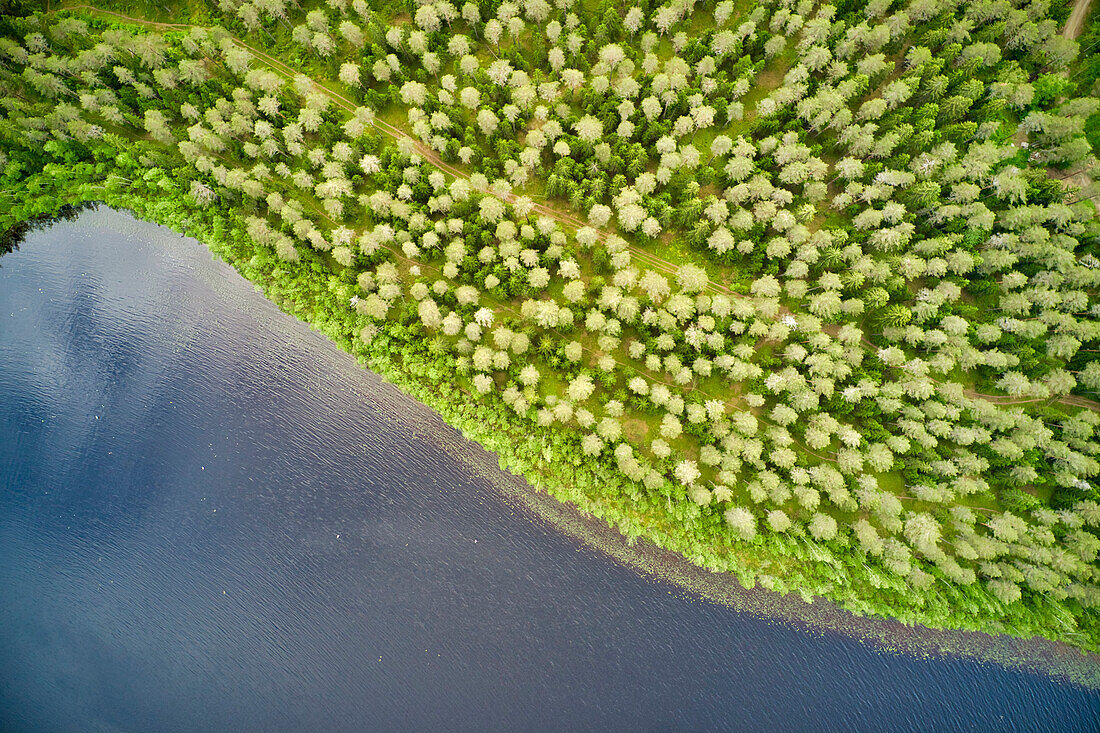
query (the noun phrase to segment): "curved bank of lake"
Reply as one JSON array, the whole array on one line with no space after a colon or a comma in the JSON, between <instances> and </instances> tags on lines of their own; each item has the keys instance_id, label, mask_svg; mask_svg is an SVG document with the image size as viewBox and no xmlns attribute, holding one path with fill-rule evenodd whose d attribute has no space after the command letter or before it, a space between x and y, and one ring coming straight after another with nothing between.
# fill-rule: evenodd
<instances>
[{"instance_id":1,"label":"curved bank of lake","mask_svg":"<svg viewBox=\"0 0 1100 733\"><path fill-rule=\"evenodd\" d=\"M0 592L0 730L746 729L883 730L1085 730L1100 727L1100 693L1047 675L959 657L883 653L879 641L908 652L953 649L1080 678L1096 677L1095 660L1057 645L910 630L722 582L642 544L635 548L495 469L496 460L269 302L193 240L117 212L99 210L29 235L19 250L0 260ZM660 577L644 576L606 556L610 554L658 567ZM704 599L662 578L669 573L701 591ZM756 617L770 607L785 624Z\"/></svg>"}]
</instances>

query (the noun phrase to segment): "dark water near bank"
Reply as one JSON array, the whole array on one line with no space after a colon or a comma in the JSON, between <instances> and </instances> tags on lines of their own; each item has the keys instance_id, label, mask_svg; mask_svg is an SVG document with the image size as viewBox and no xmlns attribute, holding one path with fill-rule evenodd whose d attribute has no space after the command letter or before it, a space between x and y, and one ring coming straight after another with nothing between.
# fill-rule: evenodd
<instances>
[{"instance_id":1,"label":"dark water near bank","mask_svg":"<svg viewBox=\"0 0 1100 733\"><path fill-rule=\"evenodd\" d=\"M562 535L502 498L490 478L470 465L489 462L428 411L359 369L332 345L283 314L194 241L119 213L98 211L32 235L0 265L0 730L528 730L751 729L784 730L1096 730L1100 723L1100 694L1041 676L958 659L924 660L880 653L844 636L811 634L754 618L646 579ZM456 460L455 445L472 459Z\"/></svg>"}]
</instances>

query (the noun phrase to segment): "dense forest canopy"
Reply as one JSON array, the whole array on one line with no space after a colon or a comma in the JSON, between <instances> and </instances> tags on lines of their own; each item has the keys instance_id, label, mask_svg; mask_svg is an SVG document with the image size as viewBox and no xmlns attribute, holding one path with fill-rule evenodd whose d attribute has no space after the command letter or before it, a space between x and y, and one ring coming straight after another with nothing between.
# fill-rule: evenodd
<instances>
[{"instance_id":1,"label":"dense forest canopy","mask_svg":"<svg viewBox=\"0 0 1100 733\"><path fill-rule=\"evenodd\" d=\"M640 2L624 10L611 1L423 2L193 0L165 6L116 3L12 10L0 25L0 156L6 226L70 203L100 200L197 233L283 306L312 321L375 368L421 389L534 483L705 565L776 590L828 596L850 609L929 624L1048 636L1094 650L1100 645L1100 461L1100 327L1097 195L1091 179L1100 142L1096 24L1086 25L1089 54L1063 32L1072 4L1046 0L948 0Z\"/></svg>"}]
</instances>

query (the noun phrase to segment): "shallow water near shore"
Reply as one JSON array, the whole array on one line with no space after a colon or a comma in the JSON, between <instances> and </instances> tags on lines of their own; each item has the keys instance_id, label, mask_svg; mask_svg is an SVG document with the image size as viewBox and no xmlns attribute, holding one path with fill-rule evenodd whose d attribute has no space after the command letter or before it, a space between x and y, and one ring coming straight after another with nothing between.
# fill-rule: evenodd
<instances>
[{"instance_id":1,"label":"shallow water near shore","mask_svg":"<svg viewBox=\"0 0 1100 733\"><path fill-rule=\"evenodd\" d=\"M630 548L619 536L496 469L495 459L276 307L193 239L103 208L33 234L0 262L0 596L0 730L363 730L482 729L1088 730L1100 727L1100 692L1071 682L1096 680L1096 661L1059 645L911 629L736 586L642 543Z\"/></svg>"}]
</instances>

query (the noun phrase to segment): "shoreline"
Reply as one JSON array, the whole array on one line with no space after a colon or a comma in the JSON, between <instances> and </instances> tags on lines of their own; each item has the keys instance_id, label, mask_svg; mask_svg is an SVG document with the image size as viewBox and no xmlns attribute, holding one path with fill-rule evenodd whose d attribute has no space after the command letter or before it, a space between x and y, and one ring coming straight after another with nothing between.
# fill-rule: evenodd
<instances>
[{"instance_id":1,"label":"shoreline","mask_svg":"<svg viewBox=\"0 0 1100 733\"><path fill-rule=\"evenodd\" d=\"M590 551L597 551L642 577L674 585L679 591L708 602L720 604L762 620L799 629L805 633L840 634L886 653L919 657L954 657L1052 677L1088 689L1100 689L1100 655L1039 636L1028 638L960 629L945 629L878 616L859 615L818 594L808 603L793 588L784 593L757 587L745 588L734 573L710 570L643 534L633 539L612 524L616 508L589 498L580 490L561 485L546 488L527 481L514 467L523 460L498 449L519 446L504 435L493 435L487 422L471 422L462 415L463 405L453 404L441 391L405 372L392 360L387 364L356 352L320 325L302 316L306 304L288 299L243 272L247 263L233 257L226 244L201 239L205 228L190 220L186 234L256 287L276 307L310 326L369 371L430 411L433 417L456 432L447 435L433 429L431 438L453 457L475 467L479 475L492 482L504 501L533 518L548 524ZM136 210L150 203L136 197L127 201L97 202L111 210L182 233L179 224L159 220L155 213ZM30 227L50 226L51 217Z\"/></svg>"},{"instance_id":2,"label":"shoreline","mask_svg":"<svg viewBox=\"0 0 1100 733\"><path fill-rule=\"evenodd\" d=\"M918 624L909 625L893 618L857 615L818 595L808 604L795 592L781 593L760 587L744 588L733 574L710 571L644 537L631 539L605 521L568 500L559 499L546 489L532 486L525 478L500 469L492 459L499 456L445 420L435 407L399 388L402 393L430 410L446 427L459 431L461 437L432 431L430 438L456 460L461 461L494 486L499 495L510 506L567 537L586 549L600 554L650 582L665 583L694 600L725 606L763 621L811 634L835 634L855 640L881 653L927 659L955 658L1045 676L1090 690L1100 690L1100 654L1086 652L1065 643L1036 636L1028 638L957 629L939 629ZM388 382L386 376L367 370Z\"/></svg>"}]
</instances>

